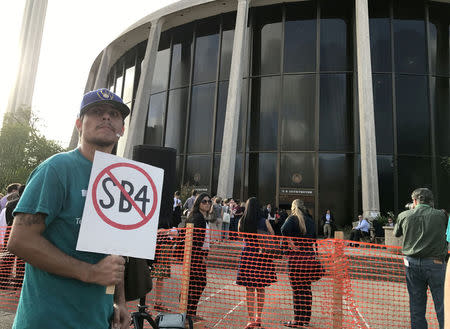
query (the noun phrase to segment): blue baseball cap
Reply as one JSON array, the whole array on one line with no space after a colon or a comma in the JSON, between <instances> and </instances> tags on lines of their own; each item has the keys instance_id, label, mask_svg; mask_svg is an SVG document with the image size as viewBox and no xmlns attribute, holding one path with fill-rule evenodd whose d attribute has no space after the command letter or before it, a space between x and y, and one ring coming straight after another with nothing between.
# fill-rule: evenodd
<instances>
[{"instance_id":1,"label":"blue baseball cap","mask_svg":"<svg viewBox=\"0 0 450 329\"><path fill-rule=\"evenodd\" d=\"M118 96L116 94L105 88L100 89L96 90L86 93L83 97L80 108L79 116L83 115L87 110L96 105L101 104L109 104L121 112L123 119L124 119L130 114L130 110L128 106L124 104L123 100Z\"/></svg>"}]
</instances>

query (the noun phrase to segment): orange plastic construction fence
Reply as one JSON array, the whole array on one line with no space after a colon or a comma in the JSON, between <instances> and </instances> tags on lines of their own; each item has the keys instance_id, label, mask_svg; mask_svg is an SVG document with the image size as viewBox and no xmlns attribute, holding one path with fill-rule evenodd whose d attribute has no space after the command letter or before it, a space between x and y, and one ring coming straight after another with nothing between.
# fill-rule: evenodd
<instances>
[{"instance_id":1,"label":"orange plastic construction fence","mask_svg":"<svg viewBox=\"0 0 450 329\"><path fill-rule=\"evenodd\" d=\"M311 328L410 328L409 300L400 248L382 245L331 239L320 240L296 239L289 240L284 237L187 228L189 229L159 230L155 261L152 268L153 288L146 298L150 313L187 311L199 323L208 328L244 328L248 322L261 322L262 328L285 328L284 322L297 320ZM10 254L3 248L0 254L0 311L14 312L19 298L24 269L23 261ZM439 328L430 292L426 316L430 328ZM9 230L4 227L0 229L0 245L7 240ZM136 310L137 301L128 302L130 312ZM185 248L185 239L192 242Z\"/></svg>"}]
</instances>

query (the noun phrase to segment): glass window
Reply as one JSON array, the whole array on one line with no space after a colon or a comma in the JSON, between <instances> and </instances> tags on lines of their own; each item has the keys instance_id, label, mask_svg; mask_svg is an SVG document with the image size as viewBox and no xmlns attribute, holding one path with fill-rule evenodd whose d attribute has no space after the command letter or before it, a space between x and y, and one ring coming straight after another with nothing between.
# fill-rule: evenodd
<instances>
[{"instance_id":1,"label":"glass window","mask_svg":"<svg viewBox=\"0 0 450 329\"><path fill-rule=\"evenodd\" d=\"M249 142L250 146L250 150L277 150L278 120L278 110L280 102L280 77L266 77L264 78L256 78L252 80L252 95L251 110L249 122L249 133L250 137Z\"/></svg>"},{"instance_id":2,"label":"glass window","mask_svg":"<svg viewBox=\"0 0 450 329\"><path fill-rule=\"evenodd\" d=\"M353 31L352 27L353 7L351 0L343 0L339 1L331 0L321 0L321 7L320 34L320 71L348 71L352 70L353 64L353 52L352 48L353 42Z\"/></svg>"},{"instance_id":3,"label":"glass window","mask_svg":"<svg viewBox=\"0 0 450 329\"><path fill-rule=\"evenodd\" d=\"M425 38L424 5L422 1L421 2L408 0L394 0L394 19L393 23L394 29L394 38L395 68L396 72L421 73L426 73L426 54L427 50Z\"/></svg>"},{"instance_id":4,"label":"glass window","mask_svg":"<svg viewBox=\"0 0 450 329\"><path fill-rule=\"evenodd\" d=\"M223 15L222 36L221 53L220 74L220 79L223 80L229 79L230 70L231 64L235 25L236 13L234 13Z\"/></svg>"},{"instance_id":5,"label":"glass window","mask_svg":"<svg viewBox=\"0 0 450 329\"><path fill-rule=\"evenodd\" d=\"M216 80L219 40L219 21L217 17L213 17L215 18L200 21L197 26L196 33L195 53L194 72L194 83Z\"/></svg>"},{"instance_id":6,"label":"glass window","mask_svg":"<svg viewBox=\"0 0 450 329\"><path fill-rule=\"evenodd\" d=\"M414 189L421 187L426 187L432 189L431 168L432 167L431 158L408 156L399 156L398 159L398 201L399 199L398 209L403 211L405 204L412 202L411 201L411 194Z\"/></svg>"},{"instance_id":7,"label":"glass window","mask_svg":"<svg viewBox=\"0 0 450 329\"><path fill-rule=\"evenodd\" d=\"M390 74L373 74L373 84L374 106L375 123L376 133L376 139L377 153L384 153L393 154L393 123L392 100L392 80Z\"/></svg>"},{"instance_id":8,"label":"glass window","mask_svg":"<svg viewBox=\"0 0 450 329\"><path fill-rule=\"evenodd\" d=\"M378 155L377 159L378 179L380 210L384 213L388 211L395 211L394 202L394 175L393 177L394 168L393 157L386 155Z\"/></svg>"},{"instance_id":9,"label":"glass window","mask_svg":"<svg viewBox=\"0 0 450 329\"><path fill-rule=\"evenodd\" d=\"M192 29L192 26L188 24L176 29L173 33L173 39L171 67L170 82L170 88L174 88L182 86L185 86L189 84L191 60Z\"/></svg>"},{"instance_id":10,"label":"glass window","mask_svg":"<svg viewBox=\"0 0 450 329\"><path fill-rule=\"evenodd\" d=\"M436 78L432 77L431 80L431 93L432 101L436 118L436 131L437 153L440 155L450 156L450 136L449 132L450 122L450 87L449 89L450 82L449 78Z\"/></svg>"},{"instance_id":11,"label":"glass window","mask_svg":"<svg viewBox=\"0 0 450 329\"><path fill-rule=\"evenodd\" d=\"M450 75L450 58L449 54L450 44L450 4L440 4L431 2L429 6L430 38L429 43L431 54L430 53L431 65L431 69L433 74L448 76Z\"/></svg>"},{"instance_id":12,"label":"glass window","mask_svg":"<svg viewBox=\"0 0 450 329\"><path fill-rule=\"evenodd\" d=\"M448 188L450 185L450 157L437 158L438 162L438 185L439 189L438 202L437 206L442 209L450 209L450 189Z\"/></svg>"},{"instance_id":13,"label":"glass window","mask_svg":"<svg viewBox=\"0 0 450 329\"><path fill-rule=\"evenodd\" d=\"M229 85L227 81L223 82L220 82L219 85L218 100L216 118L215 146L215 152L221 152L222 143L223 141L224 125L226 110L226 106L228 91L228 85Z\"/></svg>"},{"instance_id":14,"label":"glass window","mask_svg":"<svg viewBox=\"0 0 450 329\"><path fill-rule=\"evenodd\" d=\"M151 91L152 93L156 93L167 89L168 77L169 73L170 55L170 32L162 32L160 38L160 40L155 62Z\"/></svg>"},{"instance_id":15,"label":"glass window","mask_svg":"<svg viewBox=\"0 0 450 329\"><path fill-rule=\"evenodd\" d=\"M353 183L354 179L353 164L353 156L344 154L319 154L319 214L325 213L326 209L330 209L334 214L335 220L337 225L342 226L347 225L353 216Z\"/></svg>"},{"instance_id":16,"label":"glass window","mask_svg":"<svg viewBox=\"0 0 450 329\"><path fill-rule=\"evenodd\" d=\"M170 147L177 149L177 153L183 153L184 151L185 132L186 124L186 115L188 99L188 88L183 88L179 89L176 89L169 92L168 108L167 113L167 120L165 134L165 146Z\"/></svg>"},{"instance_id":17,"label":"glass window","mask_svg":"<svg viewBox=\"0 0 450 329\"><path fill-rule=\"evenodd\" d=\"M116 78L115 89L115 94L122 98L122 94L123 80L123 76L121 72L121 75Z\"/></svg>"},{"instance_id":18,"label":"glass window","mask_svg":"<svg viewBox=\"0 0 450 329\"><path fill-rule=\"evenodd\" d=\"M312 153L283 153L281 156L280 181L280 188L307 188L314 189L315 183L315 155Z\"/></svg>"},{"instance_id":19,"label":"glass window","mask_svg":"<svg viewBox=\"0 0 450 329\"><path fill-rule=\"evenodd\" d=\"M427 96L427 80L425 76L407 76L399 75L396 79L396 88L397 134L398 154L430 154L430 123Z\"/></svg>"},{"instance_id":20,"label":"glass window","mask_svg":"<svg viewBox=\"0 0 450 329\"><path fill-rule=\"evenodd\" d=\"M281 18L281 6L277 5L273 6L270 6L251 8L251 14L254 20L253 35L253 75L260 75L271 74L280 72L281 42L282 31Z\"/></svg>"},{"instance_id":21,"label":"glass window","mask_svg":"<svg viewBox=\"0 0 450 329\"><path fill-rule=\"evenodd\" d=\"M127 67L125 74L125 83L124 87L123 100L125 104L131 103L133 96L133 92L135 73L135 67L133 66L128 68Z\"/></svg>"},{"instance_id":22,"label":"glass window","mask_svg":"<svg viewBox=\"0 0 450 329\"><path fill-rule=\"evenodd\" d=\"M185 183L195 186L209 189L210 177L211 160L211 156L207 155L193 155L191 156L187 156L187 160L185 176Z\"/></svg>"},{"instance_id":23,"label":"glass window","mask_svg":"<svg viewBox=\"0 0 450 329\"><path fill-rule=\"evenodd\" d=\"M392 72L391 63L391 42L390 19L390 0L369 0L369 24L370 34L371 54L372 72Z\"/></svg>"},{"instance_id":24,"label":"glass window","mask_svg":"<svg viewBox=\"0 0 450 329\"><path fill-rule=\"evenodd\" d=\"M315 126L314 122L315 112L315 75L308 75L292 76L288 75L284 77L282 107L282 119L281 144L283 150L314 150L315 132Z\"/></svg>"},{"instance_id":25,"label":"glass window","mask_svg":"<svg viewBox=\"0 0 450 329\"><path fill-rule=\"evenodd\" d=\"M352 89L352 79L345 74L337 74L327 75L323 74L320 79L320 113L319 146L320 150L335 151L353 151L353 122Z\"/></svg>"},{"instance_id":26,"label":"glass window","mask_svg":"<svg viewBox=\"0 0 450 329\"><path fill-rule=\"evenodd\" d=\"M284 56L284 72L314 72L316 68L316 32L317 28L316 11L316 5L312 2L306 2L295 4L286 4L286 11L285 35Z\"/></svg>"},{"instance_id":27,"label":"glass window","mask_svg":"<svg viewBox=\"0 0 450 329\"><path fill-rule=\"evenodd\" d=\"M164 123L164 117L166 97L166 92L162 92L164 93L155 94L150 97L149 108L148 114L147 123L144 140L146 144L157 146L162 146L162 140Z\"/></svg>"},{"instance_id":28,"label":"glass window","mask_svg":"<svg viewBox=\"0 0 450 329\"><path fill-rule=\"evenodd\" d=\"M195 86L192 89L192 95L189 125L188 150L189 153L204 153L212 151L211 145L214 104L215 83Z\"/></svg>"},{"instance_id":29,"label":"glass window","mask_svg":"<svg viewBox=\"0 0 450 329\"><path fill-rule=\"evenodd\" d=\"M181 182L183 167L183 156L177 156L176 159L176 189L181 190Z\"/></svg>"},{"instance_id":30,"label":"glass window","mask_svg":"<svg viewBox=\"0 0 450 329\"><path fill-rule=\"evenodd\" d=\"M277 153L249 153L249 160L247 165L248 185L248 197L255 196L261 205L269 203L275 204L276 192L276 163Z\"/></svg>"}]
</instances>

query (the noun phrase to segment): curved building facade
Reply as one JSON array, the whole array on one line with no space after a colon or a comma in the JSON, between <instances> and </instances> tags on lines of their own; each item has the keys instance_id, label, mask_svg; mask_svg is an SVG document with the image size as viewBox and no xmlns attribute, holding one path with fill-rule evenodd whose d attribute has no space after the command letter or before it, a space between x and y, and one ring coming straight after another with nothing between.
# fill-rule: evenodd
<instances>
[{"instance_id":1,"label":"curved building facade","mask_svg":"<svg viewBox=\"0 0 450 329\"><path fill-rule=\"evenodd\" d=\"M333 211L339 224L347 224L360 212L371 213L402 210L410 200L411 191L418 187L430 187L436 196L436 206L450 209L450 163L449 36L450 2L399 0L325 0L292 2L239 0L235 1L182 1L143 18L107 47L94 62L86 88L108 87L120 95L132 108L127 136L118 144L117 154L129 157L132 145L145 144L173 147L177 150L177 185L188 183L202 189L243 200L255 195L262 202L286 208L294 198L303 198L317 219L327 208ZM228 179L232 186L222 189Z\"/></svg>"}]
</instances>

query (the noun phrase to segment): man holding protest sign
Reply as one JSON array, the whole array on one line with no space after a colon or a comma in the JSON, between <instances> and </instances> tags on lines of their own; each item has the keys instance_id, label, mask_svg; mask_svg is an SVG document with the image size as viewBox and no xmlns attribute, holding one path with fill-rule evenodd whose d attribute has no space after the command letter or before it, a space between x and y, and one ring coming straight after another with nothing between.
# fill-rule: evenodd
<instances>
[{"instance_id":1,"label":"man holding protest sign","mask_svg":"<svg viewBox=\"0 0 450 329\"><path fill-rule=\"evenodd\" d=\"M36 168L28 180L26 188L15 211L15 218L10 239L8 243L8 250L27 261L25 278L13 328L19 329L34 328L108 328L112 320L112 328L129 328L130 317L125 305L123 285L124 259L119 256L77 251L76 247L95 150L110 153L124 131L124 120L130 111L121 98L106 89L100 89L84 95L76 124L80 137L80 146L72 151L58 154L48 159ZM107 285L116 285L114 296L104 293Z\"/></svg>"}]
</instances>

